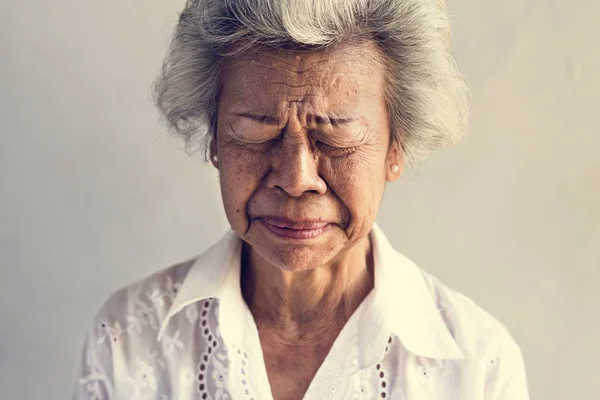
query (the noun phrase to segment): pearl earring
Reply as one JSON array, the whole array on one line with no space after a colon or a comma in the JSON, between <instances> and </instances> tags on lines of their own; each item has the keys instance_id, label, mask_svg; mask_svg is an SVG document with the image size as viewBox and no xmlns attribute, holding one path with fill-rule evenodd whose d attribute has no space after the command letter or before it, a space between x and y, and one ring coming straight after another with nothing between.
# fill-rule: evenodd
<instances>
[{"instance_id":1,"label":"pearl earring","mask_svg":"<svg viewBox=\"0 0 600 400\"><path fill-rule=\"evenodd\" d=\"M218 158L217 155L213 155L212 158L212 159L214 162L218 162Z\"/></svg>"},{"instance_id":2,"label":"pearl earring","mask_svg":"<svg viewBox=\"0 0 600 400\"><path fill-rule=\"evenodd\" d=\"M399 166L395 164L391 166L391 171L394 173L398 173L399 171Z\"/></svg>"}]
</instances>

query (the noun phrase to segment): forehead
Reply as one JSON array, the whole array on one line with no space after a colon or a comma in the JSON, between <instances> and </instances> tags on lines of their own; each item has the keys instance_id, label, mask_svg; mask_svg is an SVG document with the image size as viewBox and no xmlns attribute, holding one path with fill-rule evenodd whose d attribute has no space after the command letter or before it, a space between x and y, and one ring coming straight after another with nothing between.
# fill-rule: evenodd
<instances>
[{"instance_id":1,"label":"forehead","mask_svg":"<svg viewBox=\"0 0 600 400\"><path fill-rule=\"evenodd\" d=\"M383 58L375 44L367 43L357 45L338 47L315 51L266 50L243 54L230 58L226 64L222 79L222 94L231 104L252 102L256 107L272 107L274 103L283 101L299 103L318 108L346 108L356 106L364 102L372 102L374 98L383 98Z\"/></svg>"}]
</instances>

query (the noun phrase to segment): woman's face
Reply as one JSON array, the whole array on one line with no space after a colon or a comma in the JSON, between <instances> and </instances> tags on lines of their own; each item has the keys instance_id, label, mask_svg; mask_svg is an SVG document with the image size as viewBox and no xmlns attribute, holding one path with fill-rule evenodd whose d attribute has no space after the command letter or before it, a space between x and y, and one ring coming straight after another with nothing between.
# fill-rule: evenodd
<instances>
[{"instance_id":1,"label":"woman's face","mask_svg":"<svg viewBox=\"0 0 600 400\"><path fill-rule=\"evenodd\" d=\"M393 164L402 167L402 156L396 146L391 146L387 110L384 100L384 71L381 55L371 43L316 52L268 51L237 56L230 60L222 77L223 85L219 104L216 140L211 144L211 156L217 156L213 163L218 168L225 211L231 227L259 256L272 264L289 271L306 270L337 261L354 245L367 237L375 220L386 182L399 178L400 171L391 169Z\"/></svg>"}]
</instances>

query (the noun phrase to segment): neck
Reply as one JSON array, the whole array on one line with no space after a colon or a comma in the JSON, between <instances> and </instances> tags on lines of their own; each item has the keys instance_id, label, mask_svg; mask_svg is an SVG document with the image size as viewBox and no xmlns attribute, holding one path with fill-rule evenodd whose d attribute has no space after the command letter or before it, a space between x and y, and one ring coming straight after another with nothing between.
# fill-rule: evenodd
<instances>
[{"instance_id":1,"label":"neck","mask_svg":"<svg viewBox=\"0 0 600 400\"><path fill-rule=\"evenodd\" d=\"M267 329L274 332L283 339L295 342L301 340L309 342L322 340L324 336L336 335L374 286L373 267L370 239L366 237L361 241L350 248L333 263L320 266L308 271L291 272L270 264L245 243L242 258L242 293L253 315L259 329Z\"/></svg>"}]
</instances>

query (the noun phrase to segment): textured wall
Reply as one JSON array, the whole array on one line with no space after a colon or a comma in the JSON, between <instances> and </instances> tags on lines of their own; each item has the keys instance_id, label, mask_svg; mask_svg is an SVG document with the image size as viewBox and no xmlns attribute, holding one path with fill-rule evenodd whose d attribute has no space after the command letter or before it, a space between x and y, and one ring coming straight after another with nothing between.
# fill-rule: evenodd
<instances>
[{"instance_id":1,"label":"textured wall","mask_svg":"<svg viewBox=\"0 0 600 400\"><path fill-rule=\"evenodd\" d=\"M189 158L178 143L165 135L149 98L149 87L159 67L177 12L184 2L141 1L3 0L0 4L0 389L2 399L64 399L70 395L85 329L103 300L113 291L156 270L201 252L227 228L219 197L216 174L197 157ZM527 0L450 0L456 57L471 83L475 101L469 137L458 147L438 156L420 176L389 186L378 220L395 246L451 286L462 291L504 322L524 349L533 399L560 400L600 398L597 361L600 357L600 291L595 290L600 277L600 127L600 38L596 26L600 3L591 1Z\"/></svg>"}]
</instances>

